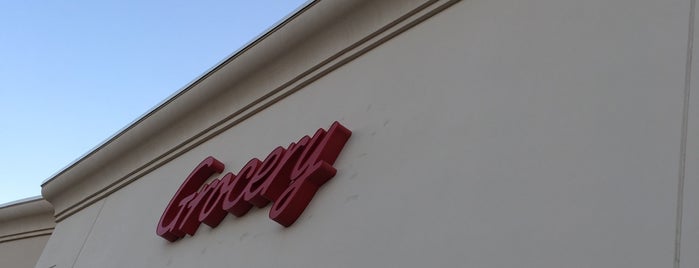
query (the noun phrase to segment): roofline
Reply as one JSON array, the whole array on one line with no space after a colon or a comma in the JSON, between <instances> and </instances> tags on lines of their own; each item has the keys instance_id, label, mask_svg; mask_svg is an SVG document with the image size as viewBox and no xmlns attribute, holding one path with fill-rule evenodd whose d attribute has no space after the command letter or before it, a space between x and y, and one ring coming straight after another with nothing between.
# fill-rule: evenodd
<instances>
[{"instance_id":1,"label":"roofline","mask_svg":"<svg viewBox=\"0 0 699 268\"><path fill-rule=\"evenodd\" d=\"M142 122L185 93L224 66L238 57L251 48L282 27L294 18L301 14L306 10L321 0L309 0L278 21L225 58L213 66L162 101L103 141L46 179L41 184L41 188L58 177L79 164L100 150L116 140L131 129ZM24 199L16 201L16 202L24 200Z\"/></svg>"},{"instance_id":2,"label":"roofline","mask_svg":"<svg viewBox=\"0 0 699 268\"><path fill-rule=\"evenodd\" d=\"M0 209L1 209L14 206L22 205L22 204L34 202L43 199L43 197L39 195L40 196L35 196L24 198L18 200L12 201L6 203L0 204Z\"/></svg>"},{"instance_id":3,"label":"roofline","mask_svg":"<svg viewBox=\"0 0 699 268\"><path fill-rule=\"evenodd\" d=\"M2 222L24 218L24 217L42 214L52 216L53 214L53 208L51 204L40 196L36 196L32 197L26 198L6 203L0 205L0 222Z\"/></svg>"}]
</instances>

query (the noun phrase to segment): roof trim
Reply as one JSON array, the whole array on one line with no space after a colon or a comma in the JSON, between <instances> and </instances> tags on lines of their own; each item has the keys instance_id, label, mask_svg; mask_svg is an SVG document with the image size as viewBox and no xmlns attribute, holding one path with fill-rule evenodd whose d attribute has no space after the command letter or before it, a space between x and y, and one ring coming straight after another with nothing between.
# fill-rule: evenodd
<instances>
[{"instance_id":1,"label":"roof trim","mask_svg":"<svg viewBox=\"0 0 699 268\"><path fill-rule=\"evenodd\" d=\"M100 150L106 147L127 132L139 124L147 119L180 96L184 94L221 68L266 38L289 22L320 1L321 0L309 0L278 21L247 43L213 66L155 106L102 142L46 179L41 184L42 187L56 179L88 158Z\"/></svg>"},{"instance_id":2,"label":"roof trim","mask_svg":"<svg viewBox=\"0 0 699 268\"><path fill-rule=\"evenodd\" d=\"M52 215L53 211L53 208L50 203L45 200L40 196L35 196L7 203L0 205L0 222L12 220L39 214L43 214Z\"/></svg>"},{"instance_id":3,"label":"roof trim","mask_svg":"<svg viewBox=\"0 0 699 268\"><path fill-rule=\"evenodd\" d=\"M0 209L3 209L8 207L20 205L25 203L29 203L35 201L44 199L43 198L43 197L39 195L40 196L35 196L24 198L17 200L1 204L0 205Z\"/></svg>"}]
</instances>

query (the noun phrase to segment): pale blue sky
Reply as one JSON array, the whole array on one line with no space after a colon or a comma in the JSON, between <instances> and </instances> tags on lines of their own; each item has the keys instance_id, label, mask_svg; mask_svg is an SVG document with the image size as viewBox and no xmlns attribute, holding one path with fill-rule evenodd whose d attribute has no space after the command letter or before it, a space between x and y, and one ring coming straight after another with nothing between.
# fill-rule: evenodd
<instances>
[{"instance_id":1,"label":"pale blue sky","mask_svg":"<svg viewBox=\"0 0 699 268\"><path fill-rule=\"evenodd\" d=\"M125 0L93 1L60 1L9 0L0 2L0 204L31 196L40 195L40 183L115 133L254 38L307 1L303 0L279 1L147 1Z\"/></svg>"}]
</instances>

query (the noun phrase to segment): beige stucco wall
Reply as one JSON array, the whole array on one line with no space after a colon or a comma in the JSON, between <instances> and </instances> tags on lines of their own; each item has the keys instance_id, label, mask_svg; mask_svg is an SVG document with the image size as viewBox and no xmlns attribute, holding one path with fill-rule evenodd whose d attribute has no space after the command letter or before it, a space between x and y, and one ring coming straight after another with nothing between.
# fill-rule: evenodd
<instances>
[{"instance_id":1,"label":"beige stucco wall","mask_svg":"<svg viewBox=\"0 0 699 268\"><path fill-rule=\"evenodd\" d=\"M145 141L142 148L123 153L126 158L87 175L79 188L50 192L62 218L36 267L398 267L671 267L675 261L679 181L684 171L680 267L696 267L699 234L697 151L697 94L690 95L686 163L682 155L690 0L615 0L567 1L556 0L462 1L450 6L443 1L418 8L422 1L395 1L388 5L370 1L345 8L346 17L337 16L304 40L242 79L227 83L230 89L205 98L207 102ZM327 126L337 119L354 132L335 165L339 174L323 186L296 224L286 229L268 219L269 208L255 209L241 219L230 215L215 229L202 225L195 236L170 243L154 234L158 218L183 179L205 156L212 155L226 163L226 171L237 172L248 159L265 157L274 147L288 144ZM197 129L205 132L153 161L148 152L171 149L162 144ZM123 173L125 183L93 196L90 187ZM295 21L307 27L318 27L314 10L332 9L325 1ZM150 163L138 170L126 169L132 162ZM96 202L78 201L102 195ZM61 182L47 182L45 188Z\"/></svg>"},{"instance_id":2,"label":"beige stucco wall","mask_svg":"<svg viewBox=\"0 0 699 268\"><path fill-rule=\"evenodd\" d=\"M54 224L53 211L51 205L41 198L31 198L7 204L0 205L0 267L24 268L35 267L36 264L53 230Z\"/></svg>"},{"instance_id":3,"label":"beige stucco wall","mask_svg":"<svg viewBox=\"0 0 699 268\"><path fill-rule=\"evenodd\" d=\"M40 256L50 236L51 235L42 235L44 236L33 237L24 239L14 240L10 242L4 242L0 243L0 264L2 267L25 268L35 267L36 263Z\"/></svg>"},{"instance_id":4,"label":"beige stucco wall","mask_svg":"<svg viewBox=\"0 0 699 268\"><path fill-rule=\"evenodd\" d=\"M699 66L696 61L699 59L699 50L695 49L692 51L691 72L691 77L689 87L690 92L688 100L688 121L686 155L686 161L684 179L684 184L682 214L681 253L681 263L680 267L684 268L695 267L699 264L699 246L699 211L698 207L699 203ZM699 35L694 34L693 39L694 44L699 43ZM694 20L694 29L699 29L699 21ZM699 7L695 6L694 15Z\"/></svg>"}]
</instances>

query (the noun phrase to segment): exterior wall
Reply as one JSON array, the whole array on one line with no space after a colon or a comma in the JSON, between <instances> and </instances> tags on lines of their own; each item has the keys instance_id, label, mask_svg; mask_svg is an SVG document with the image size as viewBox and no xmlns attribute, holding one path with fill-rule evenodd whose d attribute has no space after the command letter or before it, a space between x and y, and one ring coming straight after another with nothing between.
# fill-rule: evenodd
<instances>
[{"instance_id":1,"label":"exterior wall","mask_svg":"<svg viewBox=\"0 0 699 268\"><path fill-rule=\"evenodd\" d=\"M55 223L52 215L53 211L50 204L44 200L39 198L32 198L0 206L0 266L17 268L34 267L41 254L46 243L53 230Z\"/></svg>"},{"instance_id":2,"label":"exterior wall","mask_svg":"<svg viewBox=\"0 0 699 268\"><path fill-rule=\"evenodd\" d=\"M316 28L276 57L260 61L255 70L234 78L208 77L199 85L213 87L227 85L229 89L195 96L187 92L162 108L187 106L191 101L176 101L180 98L205 100L193 110L145 139L138 149L117 153L113 164L97 171L79 172L82 164L43 186L60 220L36 267L195 267L199 266L296 267L669 267L679 260L680 267L696 267L699 234L697 150L699 145L698 94L688 94L696 85L686 83L691 6L688 0L589 0L533 0L436 2L398 1L364 1L355 5L321 2L242 55L253 53L296 27ZM194 236L170 243L154 234L161 213L187 174L209 154L224 162L227 171L237 172L251 157L264 158L275 146L285 146L337 119L354 133L335 164L339 174L322 187L296 224L286 229L268 219L269 208L254 209L241 219L229 215L215 230L202 225ZM322 17L321 12L342 9L344 16ZM82 187L56 187L67 180L75 180ZM242 56L230 66L247 66ZM678 236L678 219L683 223Z\"/></svg>"},{"instance_id":3,"label":"exterior wall","mask_svg":"<svg viewBox=\"0 0 699 268\"><path fill-rule=\"evenodd\" d=\"M686 101L688 102L687 113L687 129L686 135L687 143L683 155L687 156L683 164L684 171L681 192L680 200L682 200L679 219L681 223L680 244L681 242L680 260L680 268L696 267L699 263L699 255L695 254L699 251L699 209L696 208L699 204L699 67L696 60L699 59L699 50L693 48L689 62L691 78L687 83L687 89L688 89ZM694 44L699 44L699 35L695 34L692 40ZM699 29L699 22L695 18L693 23L694 29ZM694 8L694 14L698 13L696 5Z\"/></svg>"},{"instance_id":4,"label":"exterior wall","mask_svg":"<svg viewBox=\"0 0 699 268\"><path fill-rule=\"evenodd\" d=\"M75 264L81 254L81 250L85 249L85 241L91 233L104 201L99 201L58 223L35 267L47 268L54 267L54 268L65 267L76 267ZM109 226L113 228L120 226L122 222ZM129 258L125 254L117 253L123 258ZM109 241L103 241L107 245L114 245Z\"/></svg>"},{"instance_id":5,"label":"exterior wall","mask_svg":"<svg viewBox=\"0 0 699 268\"><path fill-rule=\"evenodd\" d=\"M35 267L36 263L40 256L51 234L41 236L28 238L24 239L14 240L10 242L6 242L0 243L0 264L4 267L15 267L19 268L26 267L26 268Z\"/></svg>"}]
</instances>

